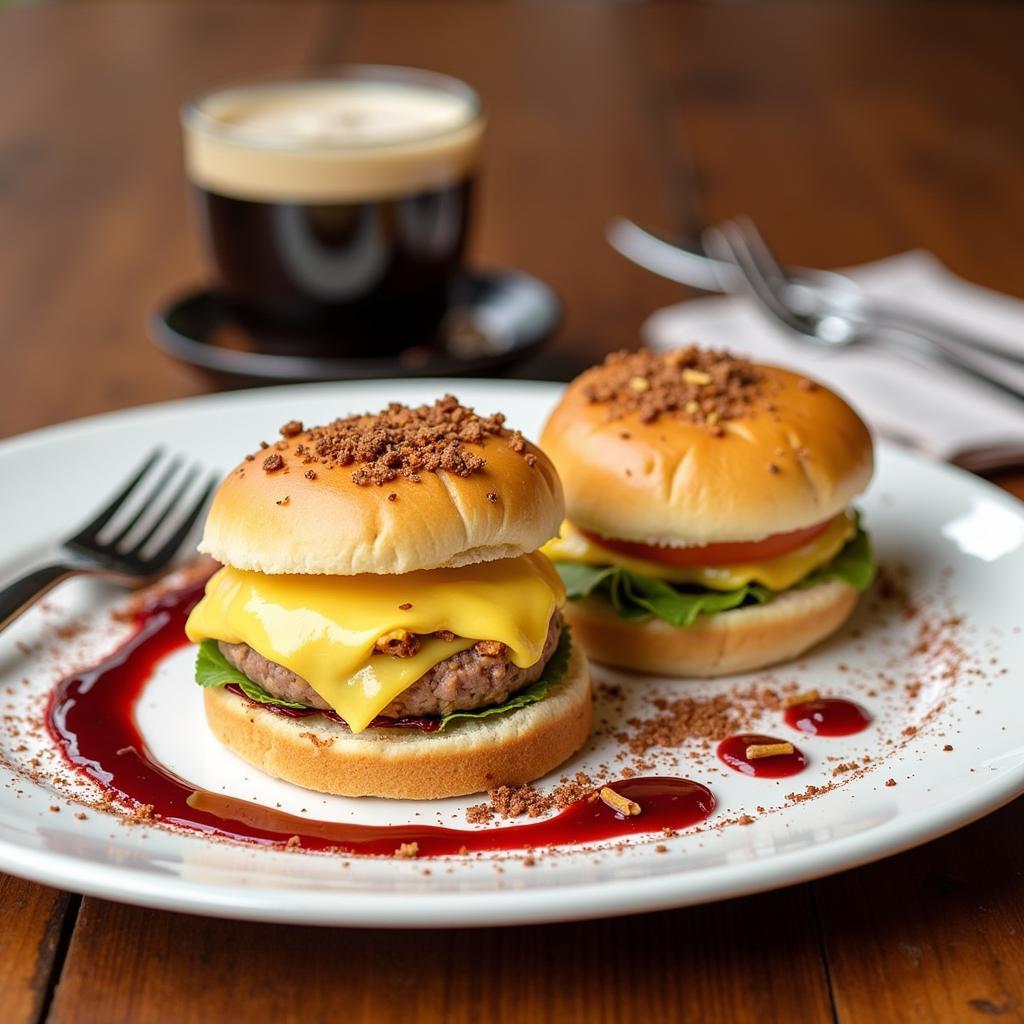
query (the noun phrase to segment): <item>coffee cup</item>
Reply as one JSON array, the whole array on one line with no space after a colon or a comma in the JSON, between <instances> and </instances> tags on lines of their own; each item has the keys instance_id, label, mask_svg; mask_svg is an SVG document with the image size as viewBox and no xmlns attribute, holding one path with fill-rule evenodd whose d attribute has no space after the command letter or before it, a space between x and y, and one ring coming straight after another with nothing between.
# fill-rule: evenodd
<instances>
[{"instance_id":1,"label":"coffee cup","mask_svg":"<svg viewBox=\"0 0 1024 1024\"><path fill-rule=\"evenodd\" d=\"M201 232L216 280L215 288L237 318L267 349L353 355L382 355L430 342L444 316L454 283L463 264L485 122L477 93L459 80L433 72L386 66L351 66L324 75L235 86L204 93L186 104L182 114L186 163Z\"/></svg>"}]
</instances>

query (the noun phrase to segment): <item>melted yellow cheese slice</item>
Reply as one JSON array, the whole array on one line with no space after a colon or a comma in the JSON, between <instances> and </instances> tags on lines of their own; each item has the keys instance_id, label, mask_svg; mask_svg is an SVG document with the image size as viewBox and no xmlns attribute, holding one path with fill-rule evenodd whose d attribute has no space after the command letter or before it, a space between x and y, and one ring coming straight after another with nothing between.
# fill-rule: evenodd
<instances>
[{"instance_id":1,"label":"melted yellow cheese slice","mask_svg":"<svg viewBox=\"0 0 1024 1024\"><path fill-rule=\"evenodd\" d=\"M541 551L554 561L570 561L593 565L616 565L634 573L671 582L693 584L719 590L734 590L755 581L777 592L789 588L815 569L835 557L855 531L853 520L845 512L835 517L823 533L795 551L761 562L711 567L678 567L630 557L603 547L583 534L567 521L563 525L560 536L548 542Z\"/></svg>"},{"instance_id":2,"label":"melted yellow cheese slice","mask_svg":"<svg viewBox=\"0 0 1024 1024\"><path fill-rule=\"evenodd\" d=\"M565 601L564 588L550 563L539 553L451 569L424 570L398 575L311 576L303 575L270 575L224 567L209 580L204 596L189 617L185 631L193 643L208 639L244 644L303 678L357 733L363 730L390 702L435 665L479 640L496 640L508 645L510 659L520 668L535 664L542 654L551 616ZM406 658L372 654L376 640L395 629L424 635L443 630L457 634L454 642L425 639L416 655Z\"/></svg>"}]
</instances>

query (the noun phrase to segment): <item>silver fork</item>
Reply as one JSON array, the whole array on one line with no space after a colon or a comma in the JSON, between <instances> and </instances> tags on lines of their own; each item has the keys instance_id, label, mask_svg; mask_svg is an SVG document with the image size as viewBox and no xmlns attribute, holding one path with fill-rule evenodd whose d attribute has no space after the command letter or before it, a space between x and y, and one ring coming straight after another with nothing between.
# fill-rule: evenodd
<instances>
[{"instance_id":1,"label":"silver fork","mask_svg":"<svg viewBox=\"0 0 1024 1024\"><path fill-rule=\"evenodd\" d=\"M923 344L930 347L930 352L957 369L1017 399L1024 397L1024 367L1008 359L960 345L948 338L936 336L904 323L890 322L874 317L870 320L859 317L855 310L836 305L828 309L806 309L793 300L793 287L784 270L752 223L735 220L707 229L703 236L703 245L708 254L736 268L740 273L721 284L729 290L739 288L753 297L764 312L796 334L817 344L832 347L863 343L894 342L920 351Z\"/></svg>"},{"instance_id":2,"label":"silver fork","mask_svg":"<svg viewBox=\"0 0 1024 1024\"><path fill-rule=\"evenodd\" d=\"M201 513L216 483L216 477L210 477L196 498L186 501L202 471L200 467L192 467L172 490L170 485L184 463L180 456L165 460L163 450L155 449L118 494L75 534L61 543L57 561L31 571L0 590L0 630L6 627L37 600L61 582L75 575L101 576L133 589L150 582L169 566ZM140 501L137 497L144 489L147 493Z\"/></svg>"},{"instance_id":3,"label":"silver fork","mask_svg":"<svg viewBox=\"0 0 1024 1024\"><path fill-rule=\"evenodd\" d=\"M1024 355L987 337L966 331L961 327L891 300L879 300L866 294L859 284L839 272L790 267L785 270L788 304L798 312L844 310L862 321L879 322L914 331L917 336L940 342L946 340L961 349L985 351L998 358L1024 365ZM698 244L670 241L641 227L625 217L613 218L607 228L607 239L613 248L632 262L668 279L705 291L733 291L741 283L735 266L726 260L715 259ZM739 220L755 235L758 231L746 217Z\"/></svg>"}]
</instances>

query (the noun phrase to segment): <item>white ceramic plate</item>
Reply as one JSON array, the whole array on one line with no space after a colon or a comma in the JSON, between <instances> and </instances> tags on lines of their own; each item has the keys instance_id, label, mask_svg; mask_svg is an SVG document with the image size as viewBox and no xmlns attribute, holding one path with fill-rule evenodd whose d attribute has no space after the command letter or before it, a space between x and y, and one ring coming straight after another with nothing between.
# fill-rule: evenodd
<instances>
[{"instance_id":1,"label":"white ceramic plate","mask_svg":"<svg viewBox=\"0 0 1024 1024\"><path fill-rule=\"evenodd\" d=\"M799 738L812 763L802 776L778 783L740 777L694 746L670 774L685 774L712 787L720 807L705 828L664 841L660 852L654 840L540 857L535 865L490 860L394 861L276 852L135 825L90 810L82 821L47 771L26 778L32 757L49 758L47 737L22 724L56 677L55 661L81 658L90 634L61 639L54 629L87 613L103 617L116 595L98 584L69 583L45 609L33 611L0 639L0 758L11 766L0 770L0 869L54 886L148 906L256 920L373 926L491 925L604 916L710 901L811 879L891 854L950 831L1005 803L1024 790L1024 747L1016 727L1024 707L1017 680L1024 668L1019 589L1024 573L1024 511L1013 499L967 474L882 446L876 480L861 503L882 562L903 562L917 615L910 617L869 597L852 627L798 664L774 672L774 680L852 697L870 706L877 719L869 731L845 739ZM395 401L425 402L449 389L484 412L502 408L512 424L534 437L559 390L551 384L457 381L307 385L217 396L128 411L49 429L0 444L0 530L6 539L0 575L15 573L106 497L147 451L159 442L222 470L292 417L311 423ZM192 782L320 818L378 823L435 820L463 828L466 799L424 805L324 798L260 776L218 746L206 732L188 653L180 652L162 665L138 708L139 724L157 756ZM621 684L629 695L624 711L603 705L602 715L649 714L651 696L728 692L756 677L696 683L645 679L597 670L596 680ZM621 751L615 740L605 735L565 768L591 770ZM811 784L828 788L821 796L795 803L784 796ZM862 770L835 776L839 762L872 758ZM787 734L777 716L765 728ZM749 812L753 824L729 824ZM921 636L942 620L938 636Z\"/></svg>"}]
</instances>

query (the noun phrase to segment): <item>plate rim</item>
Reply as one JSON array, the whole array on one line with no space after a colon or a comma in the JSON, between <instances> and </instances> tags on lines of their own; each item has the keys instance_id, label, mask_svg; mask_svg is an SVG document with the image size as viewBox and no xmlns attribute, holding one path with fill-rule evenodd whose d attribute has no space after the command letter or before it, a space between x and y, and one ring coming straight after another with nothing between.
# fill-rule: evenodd
<instances>
[{"instance_id":1,"label":"plate rim","mask_svg":"<svg viewBox=\"0 0 1024 1024\"><path fill-rule=\"evenodd\" d=\"M823 858L821 846L804 847L778 857L749 861L738 876L735 863L721 863L696 873L673 872L601 882L536 888L509 886L487 891L406 892L298 889L203 883L110 864L95 864L64 853L27 848L5 835L6 826L0 824L0 870L34 882L138 906L232 919L312 925L393 928L486 927L611 917L711 902L814 880L898 854L973 823L1024 794L1024 766L1005 769L972 788L966 814L963 799L944 808L900 813L881 835L874 829L832 839ZM412 379L377 378L357 381L331 381L234 390L129 407L47 426L0 440L0 458L48 443L66 434L103 429L134 418L173 415L184 410L288 398L295 394L316 399L334 390L383 386L487 390L507 394L510 389L552 399L564 385L559 382L509 379L424 377ZM1017 515L1024 515L1021 503L991 482L930 456L881 442L878 446L984 492ZM0 778L21 779L12 769L1 769ZM188 842L207 843L202 837L179 833Z\"/></svg>"},{"instance_id":2,"label":"plate rim","mask_svg":"<svg viewBox=\"0 0 1024 1024\"><path fill-rule=\"evenodd\" d=\"M455 927L496 927L599 919L693 906L788 887L851 870L902 853L970 825L1019 797L1024 789L1024 765L1015 773L1005 772L981 788L993 791L966 817L954 813L902 815L906 834L898 844L877 844L877 832L868 831L830 841L828 861L821 861L821 846L808 846L778 858L750 862L742 882L735 885L726 880L736 872L734 864L721 864L699 872L700 886L695 892L689 874L680 872L605 882L532 889L511 886L490 891L447 891L439 894L349 890L333 892L203 884L112 865L92 865L66 854L25 850L0 835L0 870L35 883L141 907L221 918L285 924L393 929L429 929ZM202 843L207 840L182 834L190 842ZM816 867L803 862L817 857Z\"/></svg>"}]
</instances>

